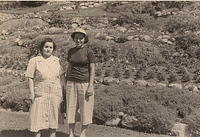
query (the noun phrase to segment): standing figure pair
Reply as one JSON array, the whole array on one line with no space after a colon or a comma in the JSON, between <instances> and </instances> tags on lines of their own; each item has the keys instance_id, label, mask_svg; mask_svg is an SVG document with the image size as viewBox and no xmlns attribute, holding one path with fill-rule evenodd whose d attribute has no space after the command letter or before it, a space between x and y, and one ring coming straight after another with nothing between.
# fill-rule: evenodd
<instances>
[{"instance_id":1,"label":"standing figure pair","mask_svg":"<svg viewBox=\"0 0 200 137\"><path fill-rule=\"evenodd\" d=\"M41 55L30 59L26 72L26 76L29 80L30 98L32 102L30 113L30 131L35 132L37 137L41 137L41 130L45 129L49 129L50 133L50 137L55 137L56 131L58 127L58 122L60 110L60 106L63 96L62 89L65 89L66 93L66 98L67 102L66 107L67 120L66 120L69 125L69 137L75 137L74 131L76 122L81 122L82 127L80 137L85 137L85 133L88 127L88 125L92 123L93 110L94 104L94 89L93 82L94 84L95 64L95 60L93 52L88 48L87 44L88 40L88 36L83 29L78 29L72 33L71 37L75 43L75 47L71 48L68 52L68 56L67 58L68 64L68 68L65 76L58 58L52 55L56 48L56 44L52 40L48 38L43 41L39 47Z\"/></svg>"}]
</instances>

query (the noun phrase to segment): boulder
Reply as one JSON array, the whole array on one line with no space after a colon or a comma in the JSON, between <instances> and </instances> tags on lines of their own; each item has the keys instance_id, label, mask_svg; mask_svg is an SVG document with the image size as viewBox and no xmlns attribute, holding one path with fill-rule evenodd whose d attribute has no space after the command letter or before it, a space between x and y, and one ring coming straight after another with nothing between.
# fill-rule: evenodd
<instances>
[{"instance_id":1,"label":"boulder","mask_svg":"<svg viewBox=\"0 0 200 137\"><path fill-rule=\"evenodd\" d=\"M134 82L140 86L147 86L148 83L144 80L137 80Z\"/></svg>"},{"instance_id":2,"label":"boulder","mask_svg":"<svg viewBox=\"0 0 200 137\"><path fill-rule=\"evenodd\" d=\"M130 41L134 39L134 36L128 36L127 39L128 40Z\"/></svg>"},{"instance_id":3,"label":"boulder","mask_svg":"<svg viewBox=\"0 0 200 137\"><path fill-rule=\"evenodd\" d=\"M168 40L167 43L167 44L172 45L174 43Z\"/></svg>"},{"instance_id":4,"label":"boulder","mask_svg":"<svg viewBox=\"0 0 200 137\"><path fill-rule=\"evenodd\" d=\"M109 41L110 40L114 40L115 38L111 36L105 36L105 40Z\"/></svg>"},{"instance_id":5,"label":"boulder","mask_svg":"<svg viewBox=\"0 0 200 137\"><path fill-rule=\"evenodd\" d=\"M161 87L167 87L167 84L166 83L158 82L156 85L156 86Z\"/></svg>"},{"instance_id":6,"label":"boulder","mask_svg":"<svg viewBox=\"0 0 200 137\"><path fill-rule=\"evenodd\" d=\"M120 118L116 118L111 120L110 120L105 123L106 126L118 126L121 120Z\"/></svg>"},{"instance_id":7,"label":"boulder","mask_svg":"<svg viewBox=\"0 0 200 137\"><path fill-rule=\"evenodd\" d=\"M118 84L119 83L119 79L110 77L105 77L103 80L103 84L108 85L114 84Z\"/></svg>"},{"instance_id":8,"label":"boulder","mask_svg":"<svg viewBox=\"0 0 200 137\"><path fill-rule=\"evenodd\" d=\"M136 117L134 116L127 115L123 117L121 121L121 126L127 128L133 129L135 123L138 121Z\"/></svg>"},{"instance_id":9,"label":"boulder","mask_svg":"<svg viewBox=\"0 0 200 137\"><path fill-rule=\"evenodd\" d=\"M164 43L168 43L168 39L162 39L161 41Z\"/></svg>"},{"instance_id":10,"label":"boulder","mask_svg":"<svg viewBox=\"0 0 200 137\"><path fill-rule=\"evenodd\" d=\"M176 137L187 137L188 134L187 129L187 124L181 123L175 123L172 129L172 133L173 131L176 135Z\"/></svg>"},{"instance_id":11,"label":"boulder","mask_svg":"<svg viewBox=\"0 0 200 137\"><path fill-rule=\"evenodd\" d=\"M159 37L158 35L158 39L161 40L163 37L160 35Z\"/></svg>"},{"instance_id":12,"label":"boulder","mask_svg":"<svg viewBox=\"0 0 200 137\"><path fill-rule=\"evenodd\" d=\"M7 30L2 30L1 33L3 35L7 35L11 33Z\"/></svg>"},{"instance_id":13,"label":"boulder","mask_svg":"<svg viewBox=\"0 0 200 137\"><path fill-rule=\"evenodd\" d=\"M176 83L172 83L167 86L173 88L182 89L183 88L182 84Z\"/></svg>"},{"instance_id":14,"label":"boulder","mask_svg":"<svg viewBox=\"0 0 200 137\"><path fill-rule=\"evenodd\" d=\"M174 57L176 57L180 56L180 53L178 52L176 52L171 55Z\"/></svg>"},{"instance_id":15,"label":"boulder","mask_svg":"<svg viewBox=\"0 0 200 137\"><path fill-rule=\"evenodd\" d=\"M133 80L131 79L124 79L119 82L120 84L133 85Z\"/></svg>"},{"instance_id":16,"label":"boulder","mask_svg":"<svg viewBox=\"0 0 200 137\"><path fill-rule=\"evenodd\" d=\"M95 77L95 81L93 82L98 83L103 83L104 79L101 77Z\"/></svg>"},{"instance_id":17,"label":"boulder","mask_svg":"<svg viewBox=\"0 0 200 137\"><path fill-rule=\"evenodd\" d=\"M118 31L125 32L127 31L127 28L123 27L120 27L120 26L116 28Z\"/></svg>"},{"instance_id":18,"label":"boulder","mask_svg":"<svg viewBox=\"0 0 200 137\"><path fill-rule=\"evenodd\" d=\"M194 87L194 85L189 83L189 84L184 85L183 88L183 89L191 91L193 91Z\"/></svg>"},{"instance_id":19,"label":"boulder","mask_svg":"<svg viewBox=\"0 0 200 137\"><path fill-rule=\"evenodd\" d=\"M139 41L140 40L139 37L135 37L134 39L135 41Z\"/></svg>"},{"instance_id":20,"label":"boulder","mask_svg":"<svg viewBox=\"0 0 200 137\"><path fill-rule=\"evenodd\" d=\"M98 7L102 5L101 3L94 3L94 7Z\"/></svg>"},{"instance_id":21,"label":"boulder","mask_svg":"<svg viewBox=\"0 0 200 137\"><path fill-rule=\"evenodd\" d=\"M193 86L193 90L191 91L195 92L199 92L199 90L197 86L195 86L197 85Z\"/></svg>"},{"instance_id":22,"label":"boulder","mask_svg":"<svg viewBox=\"0 0 200 137\"><path fill-rule=\"evenodd\" d=\"M155 87L156 86L156 82L154 81L149 81L151 82L147 82L147 86L151 87Z\"/></svg>"},{"instance_id":23,"label":"boulder","mask_svg":"<svg viewBox=\"0 0 200 137\"><path fill-rule=\"evenodd\" d=\"M152 38L148 35L141 35L140 38L140 40L148 42L152 40Z\"/></svg>"},{"instance_id":24,"label":"boulder","mask_svg":"<svg viewBox=\"0 0 200 137\"><path fill-rule=\"evenodd\" d=\"M79 24L77 23L72 23L71 26L73 28L78 28Z\"/></svg>"},{"instance_id":25,"label":"boulder","mask_svg":"<svg viewBox=\"0 0 200 137\"><path fill-rule=\"evenodd\" d=\"M88 6L80 6L80 8L84 9L88 8Z\"/></svg>"},{"instance_id":26,"label":"boulder","mask_svg":"<svg viewBox=\"0 0 200 137\"><path fill-rule=\"evenodd\" d=\"M172 38L168 35L163 35L162 38L165 39L169 39Z\"/></svg>"},{"instance_id":27,"label":"boulder","mask_svg":"<svg viewBox=\"0 0 200 137\"><path fill-rule=\"evenodd\" d=\"M125 116L124 112L119 112L118 115L118 117L124 117Z\"/></svg>"}]
</instances>

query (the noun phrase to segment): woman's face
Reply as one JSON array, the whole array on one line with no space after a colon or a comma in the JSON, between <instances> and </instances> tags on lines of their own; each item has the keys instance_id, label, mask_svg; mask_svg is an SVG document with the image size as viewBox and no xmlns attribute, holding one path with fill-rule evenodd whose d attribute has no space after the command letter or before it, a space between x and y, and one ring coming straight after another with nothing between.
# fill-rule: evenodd
<instances>
[{"instance_id":1,"label":"woman's face","mask_svg":"<svg viewBox=\"0 0 200 137\"><path fill-rule=\"evenodd\" d=\"M74 36L74 41L76 45L76 47L80 48L84 46L85 41L85 37L84 34L80 33L76 33Z\"/></svg>"},{"instance_id":2,"label":"woman's face","mask_svg":"<svg viewBox=\"0 0 200 137\"><path fill-rule=\"evenodd\" d=\"M53 42L46 42L42 50L42 52L43 56L48 57L50 57L52 55L53 51Z\"/></svg>"}]
</instances>

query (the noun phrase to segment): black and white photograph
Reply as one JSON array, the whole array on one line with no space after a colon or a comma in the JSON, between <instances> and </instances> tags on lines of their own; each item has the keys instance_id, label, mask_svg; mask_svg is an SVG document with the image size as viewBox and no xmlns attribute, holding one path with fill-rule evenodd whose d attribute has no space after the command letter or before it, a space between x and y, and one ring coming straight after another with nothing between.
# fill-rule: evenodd
<instances>
[{"instance_id":1,"label":"black and white photograph","mask_svg":"<svg viewBox=\"0 0 200 137\"><path fill-rule=\"evenodd\" d=\"M13 1L0 0L0 137L200 137L200 1L164 1L150 0L144 1L118 0L92 0L88 1L82 0L41 0L26 1L21 0Z\"/></svg>"}]
</instances>

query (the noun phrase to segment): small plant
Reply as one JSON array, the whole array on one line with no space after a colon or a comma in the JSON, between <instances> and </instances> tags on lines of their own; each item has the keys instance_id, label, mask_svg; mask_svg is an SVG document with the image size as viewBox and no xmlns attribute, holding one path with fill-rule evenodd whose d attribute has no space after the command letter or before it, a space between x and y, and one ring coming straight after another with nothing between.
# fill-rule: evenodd
<instances>
[{"instance_id":1,"label":"small plant","mask_svg":"<svg viewBox=\"0 0 200 137\"><path fill-rule=\"evenodd\" d=\"M190 75L186 73L184 73L181 79L181 82L187 82L191 80Z\"/></svg>"},{"instance_id":2,"label":"small plant","mask_svg":"<svg viewBox=\"0 0 200 137\"><path fill-rule=\"evenodd\" d=\"M192 115L189 115L186 119L186 123L187 121L189 133L191 133L192 137L199 137L200 135L200 110L198 109L197 109L190 114Z\"/></svg>"},{"instance_id":3,"label":"small plant","mask_svg":"<svg viewBox=\"0 0 200 137\"><path fill-rule=\"evenodd\" d=\"M157 78L159 82L164 81L165 81L165 75L163 73L159 72L158 74L157 72Z\"/></svg>"},{"instance_id":4,"label":"small plant","mask_svg":"<svg viewBox=\"0 0 200 137\"><path fill-rule=\"evenodd\" d=\"M128 70L125 70L124 74L123 74L125 78L129 78L131 74L130 71L131 70L126 69Z\"/></svg>"},{"instance_id":5,"label":"small plant","mask_svg":"<svg viewBox=\"0 0 200 137\"><path fill-rule=\"evenodd\" d=\"M167 79L169 83L173 83L173 82L177 81L177 79L175 75L171 73Z\"/></svg>"},{"instance_id":6,"label":"small plant","mask_svg":"<svg viewBox=\"0 0 200 137\"><path fill-rule=\"evenodd\" d=\"M114 72L114 77L117 78L121 77L120 76L120 73L118 69Z\"/></svg>"},{"instance_id":7,"label":"small plant","mask_svg":"<svg viewBox=\"0 0 200 137\"><path fill-rule=\"evenodd\" d=\"M111 76L111 72L108 68L106 71L105 69L105 73L104 76L107 77Z\"/></svg>"},{"instance_id":8,"label":"small plant","mask_svg":"<svg viewBox=\"0 0 200 137\"><path fill-rule=\"evenodd\" d=\"M155 72L151 71L147 72L147 73L144 77L145 80L153 79L155 76Z\"/></svg>"},{"instance_id":9,"label":"small plant","mask_svg":"<svg viewBox=\"0 0 200 137\"><path fill-rule=\"evenodd\" d=\"M96 69L95 74L97 76L101 76L102 72L102 69L98 68L100 69Z\"/></svg>"}]
</instances>

